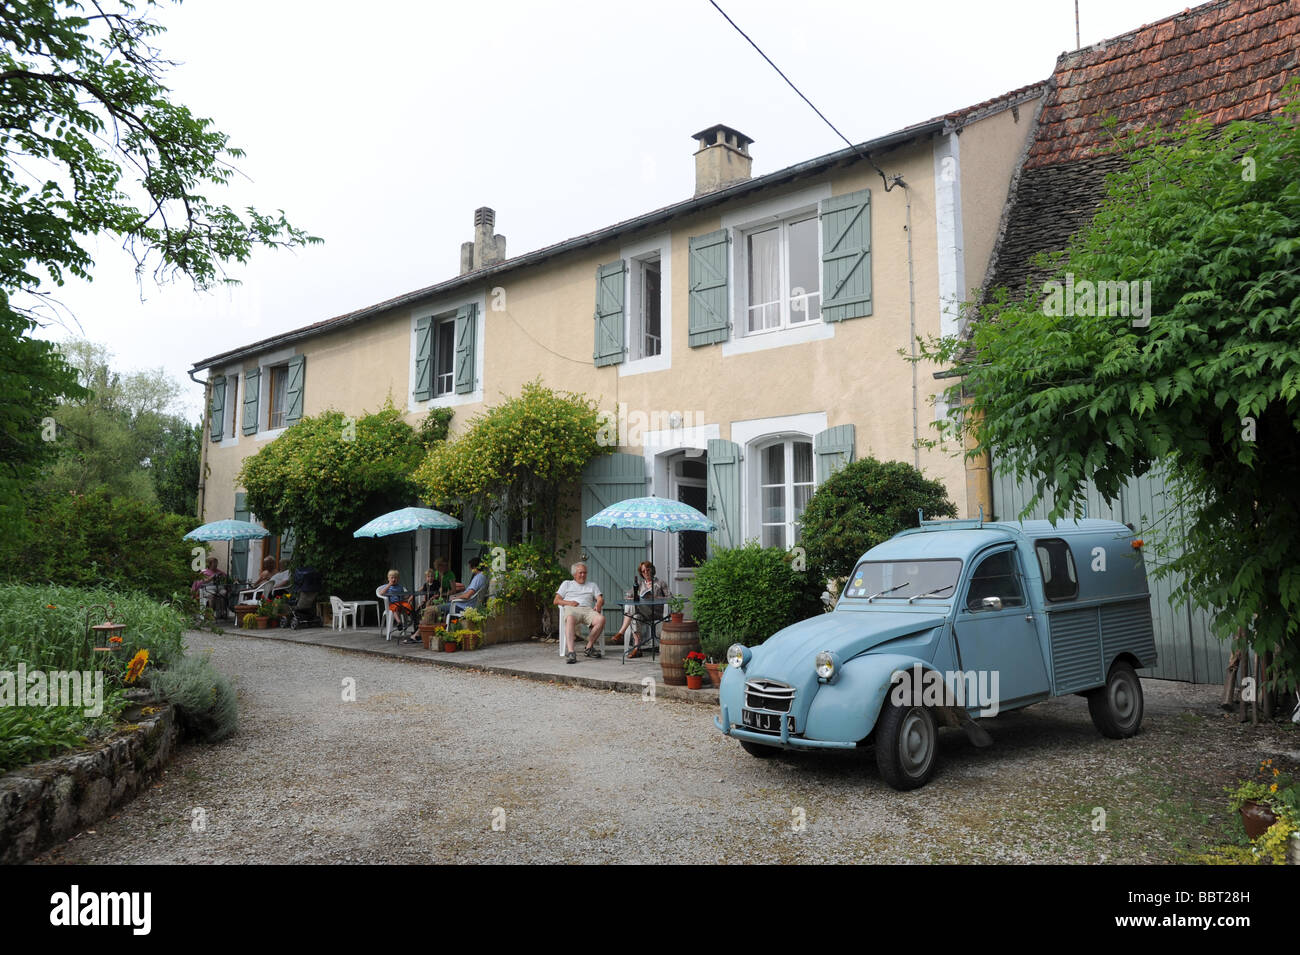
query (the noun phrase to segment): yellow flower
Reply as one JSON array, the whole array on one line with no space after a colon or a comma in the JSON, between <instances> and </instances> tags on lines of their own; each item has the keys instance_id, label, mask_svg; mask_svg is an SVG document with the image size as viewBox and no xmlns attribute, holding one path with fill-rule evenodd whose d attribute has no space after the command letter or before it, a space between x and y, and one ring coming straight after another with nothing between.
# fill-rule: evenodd
<instances>
[{"instance_id":1,"label":"yellow flower","mask_svg":"<svg viewBox=\"0 0 1300 955\"><path fill-rule=\"evenodd\" d=\"M148 660L148 651L145 649L140 649L132 659L129 664L127 674L123 680L127 683L132 683L139 677L146 665Z\"/></svg>"},{"instance_id":2,"label":"yellow flower","mask_svg":"<svg viewBox=\"0 0 1300 955\"><path fill-rule=\"evenodd\" d=\"M1269 793L1276 793L1278 789L1278 784L1275 783L1270 786Z\"/></svg>"}]
</instances>

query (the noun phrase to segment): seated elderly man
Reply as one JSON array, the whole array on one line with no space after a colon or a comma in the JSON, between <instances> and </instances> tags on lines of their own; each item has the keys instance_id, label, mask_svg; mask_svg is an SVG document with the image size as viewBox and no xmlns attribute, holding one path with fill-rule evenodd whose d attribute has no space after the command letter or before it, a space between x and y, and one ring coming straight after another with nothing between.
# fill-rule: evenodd
<instances>
[{"instance_id":1,"label":"seated elderly man","mask_svg":"<svg viewBox=\"0 0 1300 955\"><path fill-rule=\"evenodd\" d=\"M567 618L565 627L566 633L567 663L572 664L577 662L575 647L577 625L582 622L589 626L588 640L583 654L588 657L601 657L601 651L595 649L595 643L600 637L604 627L603 596L598 585L587 580L588 569L584 563L579 562L571 566L572 579L562 582L553 600L554 606L574 608Z\"/></svg>"}]
</instances>

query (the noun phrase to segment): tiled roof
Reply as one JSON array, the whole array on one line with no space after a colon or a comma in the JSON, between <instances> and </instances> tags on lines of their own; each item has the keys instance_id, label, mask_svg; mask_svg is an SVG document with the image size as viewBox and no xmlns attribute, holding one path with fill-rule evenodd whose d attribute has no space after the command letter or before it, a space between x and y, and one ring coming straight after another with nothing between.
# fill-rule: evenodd
<instances>
[{"instance_id":1,"label":"tiled roof","mask_svg":"<svg viewBox=\"0 0 1300 955\"><path fill-rule=\"evenodd\" d=\"M1104 193L1104 174L1119 161L1102 153L1112 135L1101 127L1107 116L1115 116L1121 131L1136 126L1171 125L1190 109L1218 124L1265 115L1278 108L1277 92L1300 71L1300 0L1219 0L1182 12L1126 34L1059 57L1025 159L1009 198L1009 211L985 282L986 289L1004 285L1016 292L1030 273L1028 258L1038 251L1063 249L1070 235L1088 223Z\"/></svg>"}]
</instances>

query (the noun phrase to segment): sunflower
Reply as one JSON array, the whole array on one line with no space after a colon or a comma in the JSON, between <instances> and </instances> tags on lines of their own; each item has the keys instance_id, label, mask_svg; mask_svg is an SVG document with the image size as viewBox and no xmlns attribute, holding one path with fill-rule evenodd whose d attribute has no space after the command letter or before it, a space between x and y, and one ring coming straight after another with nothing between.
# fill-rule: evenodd
<instances>
[{"instance_id":1,"label":"sunflower","mask_svg":"<svg viewBox=\"0 0 1300 955\"><path fill-rule=\"evenodd\" d=\"M140 649L132 659L129 664L127 673L124 679L125 683L133 683L140 676L148 661L148 653L147 649Z\"/></svg>"}]
</instances>

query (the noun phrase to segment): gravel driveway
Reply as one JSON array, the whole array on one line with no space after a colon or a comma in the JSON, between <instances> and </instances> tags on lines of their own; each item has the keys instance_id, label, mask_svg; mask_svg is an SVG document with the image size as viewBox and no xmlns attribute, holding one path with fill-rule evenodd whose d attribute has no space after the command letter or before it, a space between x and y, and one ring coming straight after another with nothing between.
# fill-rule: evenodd
<instances>
[{"instance_id":1,"label":"gravel driveway","mask_svg":"<svg viewBox=\"0 0 1300 955\"><path fill-rule=\"evenodd\" d=\"M1222 787L1269 755L1300 762L1300 737L1285 726L1251 730L1219 714L1216 688L1145 680L1146 715L1140 736L1116 743L1096 734L1081 698L1053 700L987 723L996 745L977 751L958 730L941 732L939 773L924 789L898 794L879 779L871 752L794 754L758 761L714 730L712 707L378 658L323 648L204 633L188 634L190 652L211 652L218 668L234 677L241 703L241 732L221 745L187 744L158 784L116 815L38 859L45 863L390 862L929 862L933 861L1174 862L1182 850L1222 841L1229 825ZM355 703L343 700L347 680L355 680ZM1093 831L1098 808L1105 811L1105 830Z\"/></svg>"}]
</instances>

